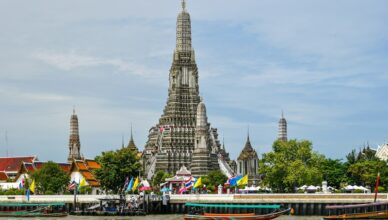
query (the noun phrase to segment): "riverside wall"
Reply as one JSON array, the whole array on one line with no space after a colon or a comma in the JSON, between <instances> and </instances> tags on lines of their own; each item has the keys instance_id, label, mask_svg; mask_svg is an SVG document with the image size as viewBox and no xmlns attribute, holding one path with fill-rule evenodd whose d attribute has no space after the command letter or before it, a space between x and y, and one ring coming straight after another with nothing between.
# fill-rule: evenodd
<instances>
[{"instance_id":1,"label":"riverside wall","mask_svg":"<svg viewBox=\"0 0 388 220\"><path fill-rule=\"evenodd\" d=\"M280 204L294 209L296 215L325 215L325 208L327 205L342 204L352 204L373 202L374 198L374 194L359 194L353 193L351 194L219 194L203 194L171 195L167 205L163 205L162 201L160 197L153 197L146 195L144 199L144 208L147 213L152 214L167 214L176 213L180 214L187 213L188 209L184 206L186 202L205 203L240 204ZM57 202L65 202L71 211L74 200L74 195L32 195L29 201L34 203ZM99 203L99 199L106 198L119 198L119 195L106 196L108 195L77 195L77 203L80 209L84 209L89 206L94 205ZM26 196L0 196L0 202L27 202ZM231 210L224 208L208 208L204 211L211 212L250 212L253 210ZM378 201L384 202L388 202L388 194L378 194ZM271 211L264 209L255 211L259 214ZM128 201L132 195L127 195Z\"/></svg>"}]
</instances>

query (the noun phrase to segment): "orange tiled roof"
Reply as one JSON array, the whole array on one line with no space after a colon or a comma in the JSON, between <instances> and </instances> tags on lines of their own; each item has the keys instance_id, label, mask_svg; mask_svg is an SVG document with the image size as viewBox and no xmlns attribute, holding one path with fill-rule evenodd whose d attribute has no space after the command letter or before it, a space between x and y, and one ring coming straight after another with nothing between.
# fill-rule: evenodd
<instances>
[{"instance_id":1,"label":"orange tiled roof","mask_svg":"<svg viewBox=\"0 0 388 220\"><path fill-rule=\"evenodd\" d=\"M95 187L99 187L100 185L100 183L98 181L94 180L89 180L91 181L86 181L88 182L90 186Z\"/></svg>"},{"instance_id":2,"label":"orange tiled roof","mask_svg":"<svg viewBox=\"0 0 388 220\"><path fill-rule=\"evenodd\" d=\"M86 180L95 180L95 178L91 172L87 171L85 171L81 172L81 173Z\"/></svg>"},{"instance_id":3,"label":"orange tiled roof","mask_svg":"<svg viewBox=\"0 0 388 220\"><path fill-rule=\"evenodd\" d=\"M78 167L79 171L86 170L88 170L87 166L85 165L83 161L76 161L76 166Z\"/></svg>"},{"instance_id":4,"label":"orange tiled roof","mask_svg":"<svg viewBox=\"0 0 388 220\"><path fill-rule=\"evenodd\" d=\"M34 156L28 156L26 157L1 157L0 160L0 171L12 172L12 171L16 172L19 170L20 166L23 162L32 163L37 158Z\"/></svg>"},{"instance_id":5,"label":"orange tiled roof","mask_svg":"<svg viewBox=\"0 0 388 220\"><path fill-rule=\"evenodd\" d=\"M8 177L5 172L0 172L0 181L5 181L9 178Z\"/></svg>"},{"instance_id":6,"label":"orange tiled roof","mask_svg":"<svg viewBox=\"0 0 388 220\"><path fill-rule=\"evenodd\" d=\"M85 160L85 161L87 165L90 169L100 169L101 167L101 165L95 161L93 160Z\"/></svg>"}]
</instances>

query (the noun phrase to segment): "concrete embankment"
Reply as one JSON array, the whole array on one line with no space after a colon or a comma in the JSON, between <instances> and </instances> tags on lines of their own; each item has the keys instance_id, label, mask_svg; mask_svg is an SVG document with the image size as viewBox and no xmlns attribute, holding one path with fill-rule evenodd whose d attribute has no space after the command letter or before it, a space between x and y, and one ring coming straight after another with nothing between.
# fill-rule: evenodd
<instances>
[{"instance_id":1,"label":"concrete embankment","mask_svg":"<svg viewBox=\"0 0 388 220\"><path fill-rule=\"evenodd\" d=\"M151 197L147 195L144 200L144 209L150 214L154 214L187 213L186 202L207 203L240 204L282 204L286 207L290 207L294 209L296 215L325 215L325 206L335 204L345 204L366 203L374 201L374 194L220 194L189 194L187 195L170 195L170 199L167 205L163 205L160 197ZM72 205L74 201L74 195L52 195L48 196L42 195L32 195L29 202L63 202L67 203L68 208L72 210ZM108 197L105 195L77 195L77 203L81 209L85 208L91 205L98 204L100 199ZM26 196L0 196L0 202L27 202ZM214 208L210 208L205 211L214 212L240 212L235 210L220 209ZM378 194L378 201L388 202L388 194ZM255 210L258 212L267 212L270 210ZM119 195L108 196L114 198L119 198ZM128 201L132 195L128 195L127 197ZM239 210L242 212L252 210Z\"/></svg>"}]
</instances>

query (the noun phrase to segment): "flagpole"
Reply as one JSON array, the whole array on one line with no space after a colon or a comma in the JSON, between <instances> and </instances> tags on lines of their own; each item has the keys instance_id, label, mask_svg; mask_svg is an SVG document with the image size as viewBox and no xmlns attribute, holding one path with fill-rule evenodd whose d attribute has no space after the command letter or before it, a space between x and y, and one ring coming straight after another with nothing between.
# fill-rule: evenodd
<instances>
[{"instance_id":1,"label":"flagpole","mask_svg":"<svg viewBox=\"0 0 388 220\"><path fill-rule=\"evenodd\" d=\"M76 199L77 189L78 187L76 182L75 181L74 195L74 202L73 206L74 206L73 210L75 213L76 209Z\"/></svg>"}]
</instances>

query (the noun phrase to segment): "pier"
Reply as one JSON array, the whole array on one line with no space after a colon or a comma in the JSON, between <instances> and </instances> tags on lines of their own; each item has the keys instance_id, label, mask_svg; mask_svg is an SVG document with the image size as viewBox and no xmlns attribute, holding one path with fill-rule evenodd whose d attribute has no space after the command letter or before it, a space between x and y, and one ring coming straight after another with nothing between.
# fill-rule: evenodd
<instances>
[{"instance_id":1,"label":"pier","mask_svg":"<svg viewBox=\"0 0 388 220\"><path fill-rule=\"evenodd\" d=\"M175 213L182 214L187 213L186 202L203 203L236 204L282 204L286 207L293 208L295 215L324 215L326 205L341 204L352 204L373 202L374 198L374 194L359 194L354 193L350 194L190 194L178 195L174 194L170 195L168 202L163 205L163 198L160 196L145 195L143 199L144 210L149 214L168 214ZM74 195L34 195L30 197L30 202L38 203L57 202L65 202L69 210L73 209ZM80 210L83 210L90 206L98 204L100 199L109 198L119 198L119 195L77 195L77 204ZM26 196L0 196L0 202L27 202ZM388 194L382 193L378 195L378 201L384 202L388 202ZM218 210L210 207L208 211L226 212L230 211L225 208ZM129 201L134 195L127 195L126 199ZM259 210L259 212L265 212L269 210Z\"/></svg>"}]
</instances>

